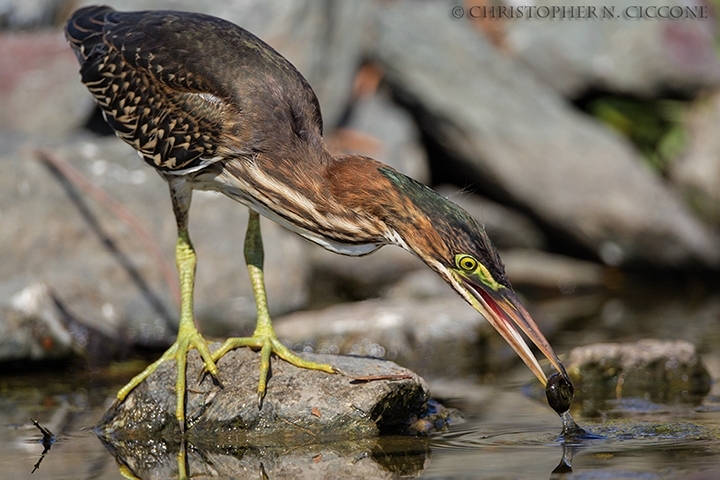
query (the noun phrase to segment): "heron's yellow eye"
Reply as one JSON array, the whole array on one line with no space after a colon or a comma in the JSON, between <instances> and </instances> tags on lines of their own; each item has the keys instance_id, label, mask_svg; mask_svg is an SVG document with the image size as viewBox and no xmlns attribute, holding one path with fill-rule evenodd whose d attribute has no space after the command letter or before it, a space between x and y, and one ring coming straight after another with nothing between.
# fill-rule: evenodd
<instances>
[{"instance_id":1,"label":"heron's yellow eye","mask_svg":"<svg viewBox=\"0 0 720 480\"><path fill-rule=\"evenodd\" d=\"M467 272L473 272L477 268L478 264L477 260L473 257L469 255L459 255L456 259L456 263L459 268Z\"/></svg>"},{"instance_id":2,"label":"heron's yellow eye","mask_svg":"<svg viewBox=\"0 0 720 480\"><path fill-rule=\"evenodd\" d=\"M498 290L501 286L493 277L487 268L471 255L467 254L459 254L455 256L455 263L458 270L460 270L471 277L473 277L494 290Z\"/></svg>"}]
</instances>

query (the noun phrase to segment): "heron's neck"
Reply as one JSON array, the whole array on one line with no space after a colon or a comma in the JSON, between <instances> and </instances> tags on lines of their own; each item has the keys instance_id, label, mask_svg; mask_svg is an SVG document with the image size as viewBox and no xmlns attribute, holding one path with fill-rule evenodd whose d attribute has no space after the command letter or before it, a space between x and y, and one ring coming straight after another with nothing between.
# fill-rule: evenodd
<instances>
[{"instance_id":1,"label":"heron's neck","mask_svg":"<svg viewBox=\"0 0 720 480\"><path fill-rule=\"evenodd\" d=\"M353 214L372 218L377 225L385 242L396 244L423 258L428 258L428 252L444 244L438 236L430 218L417 204L416 199L427 195L440 198L437 194L425 186L386 165L370 158L352 155L339 157L329 166L327 178L332 193L337 202Z\"/></svg>"}]
</instances>

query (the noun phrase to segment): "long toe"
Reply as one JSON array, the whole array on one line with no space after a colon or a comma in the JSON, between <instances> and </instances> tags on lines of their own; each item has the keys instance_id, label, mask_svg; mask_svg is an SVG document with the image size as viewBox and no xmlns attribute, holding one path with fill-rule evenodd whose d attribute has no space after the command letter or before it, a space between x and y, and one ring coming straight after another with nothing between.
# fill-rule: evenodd
<instances>
[{"instance_id":1,"label":"long toe","mask_svg":"<svg viewBox=\"0 0 720 480\"><path fill-rule=\"evenodd\" d=\"M231 350L242 347L248 347L261 352L260 367L258 385L258 402L260 409L267 387L267 379L270 368L270 356L274 354L286 361L300 368L322 371L331 374L339 372L331 365L306 360L302 358L283 345L275 335L270 336L235 337L227 339L222 346L213 352L212 359L216 362Z\"/></svg>"},{"instance_id":2,"label":"long toe","mask_svg":"<svg viewBox=\"0 0 720 480\"><path fill-rule=\"evenodd\" d=\"M161 357L146 368L119 391L117 395L116 403L120 403L126 399L130 392L156 371L161 364L174 360L177 366L176 393L176 417L183 432L185 425L185 398L187 387L186 381L187 363L187 355L190 350L197 349L205 364L205 370L217 379L218 375L218 370L205 338L194 328L181 329L175 342Z\"/></svg>"}]
</instances>

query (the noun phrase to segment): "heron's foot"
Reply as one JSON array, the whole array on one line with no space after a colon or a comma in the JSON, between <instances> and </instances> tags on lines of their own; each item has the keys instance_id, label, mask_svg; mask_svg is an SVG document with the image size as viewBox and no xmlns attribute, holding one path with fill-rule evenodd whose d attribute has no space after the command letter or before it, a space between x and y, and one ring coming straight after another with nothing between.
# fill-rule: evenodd
<instances>
[{"instance_id":1,"label":"heron's foot","mask_svg":"<svg viewBox=\"0 0 720 480\"><path fill-rule=\"evenodd\" d=\"M197 349L204 363L204 371L212 375L217 380L218 369L209 350L207 342L192 324L191 326L181 326L176 341L159 359L147 367L144 371L137 375L117 393L116 404L122 403L131 391L157 370L161 364L168 361L175 360L177 365L176 394L176 410L175 415L179 423L181 432L184 432L185 424L185 403L186 385L187 353L193 348Z\"/></svg>"},{"instance_id":2,"label":"heron's foot","mask_svg":"<svg viewBox=\"0 0 720 480\"><path fill-rule=\"evenodd\" d=\"M266 335L256 333L251 337L237 337L227 339L223 345L212 353L212 360L216 362L227 353L234 349L242 347L248 347L261 352L258 388L258 404L260 409L266 392L267 377L270 367L270 358L273 353L284 360L300 368L323 371L330 374L337 373L341 373L338 369L328 364L324 364L303 359L297 355L281 343L273 331Z\"/></svg>"}]
</instances>

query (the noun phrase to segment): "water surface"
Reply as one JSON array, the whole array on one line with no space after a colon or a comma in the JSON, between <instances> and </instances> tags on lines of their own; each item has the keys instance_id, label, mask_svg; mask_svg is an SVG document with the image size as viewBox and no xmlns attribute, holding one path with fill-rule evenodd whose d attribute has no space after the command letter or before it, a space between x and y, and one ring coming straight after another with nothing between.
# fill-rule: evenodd
<instances>
[{"instance_id":1,"label":"water surface","mask_svg":"<svg viewBox=\"0 0 720 480\"><path fill-rule=\"evenodd\" d=\"M391 478L414 476L429 478L543 478L720 479L720 402L712 395L700 407L680 406L662 409L644 408L635 402L619 407L623 413L612 419L576 419L583 427L603 438L566 442L560 437L561 419L546 405L529 397L518 382L489 385L472 385L439 381L435 389L448 395L447 402L461 408L463 415L448 432L432 438L388 438L332 444L243 446L201 452L186 445L185 458L193 478L259 477L264 473L270 478L320 478L335 473L347 478ZM85 382L67 382L67 371L51 374L5 377L1 382L0 469L2 478L29 479L123 479L117 460L91 430L121 383L107 385L88 376ZM177 473L176 445L148 445L146 454L163 466L144 472L151 479ZM42 433L30 422L32 417L55 434L55 441L43 458ZM119 459L130 464L143 459ZM453 387L463 384L462 391Z\"/></svg>"}]
</instances>

